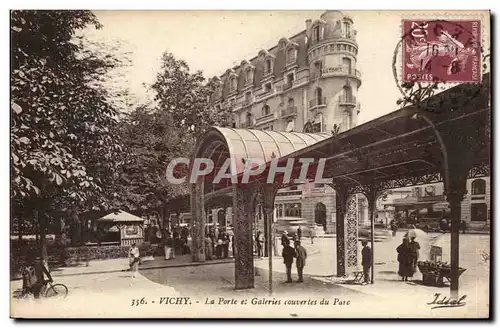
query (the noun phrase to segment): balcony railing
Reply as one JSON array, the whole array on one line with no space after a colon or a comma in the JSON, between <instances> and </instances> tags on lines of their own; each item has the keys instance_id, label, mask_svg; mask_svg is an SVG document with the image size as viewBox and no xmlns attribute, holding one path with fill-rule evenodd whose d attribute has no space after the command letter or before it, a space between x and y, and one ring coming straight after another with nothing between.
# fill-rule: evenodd
<instances>
[{"instance_id":1,"label":"balcony railing","mask_svg":"<svg viewBox=\"0 0 500 328\"><path fill-rule=\"evenodd\" d=\"M287 90L293 87L293 82L287 82L287 83L283 85L283 88L282 86L283 91Z\"/></svg>"},{"instance_id":2,"label":"balcony railing","mask_svg":"<svg viewBox=\"0 0 500 328\"><path fill-rule=\"evenodd\" d=\"M321 97L323 98L317 98L310 100L309 105L310 109L320 106L326 106L326 97Z\"/></svg>"},{"instance_id":3,"label":"balcony railing","mask_svg":"<svg viewBox=\"0 0 500 328\"><path fill-rule=\"evenodd\" d=\"M313 79L313 80L318 78L322 76L322 70L317 70L310 74L310 78Z\"/></svg>"},{"instance_id":4,"label":"balcony railing","mask_svg":"<svg viewBox=\"0 0 500 328\"><path fill-rule=\"evenodd\" d=\"M242 102L242 106L245 107L250 106L252 103L252 99L244 99Z\"/></svg>"},{"instance_id":5,"label":"balcony railing","mask_svg":"<svg viewBox=\"0 0 500 328\"><path fill-rule=\"evenodd\" d=\"M261 98L269 95L273 93L274 92L274 88L271 88L267 90L261 90L255 93L255 97L257 98Z\"/></svg>"},{"instance_id":6,"label":"balcony railing","mask_svg":"<svg viewBox=\"0 0 500 328\"><path fill-rule=\"evenodd\" d=\"M270 121L275 119L275 113L271 113L264 115L257 118L256 119L256 125Z\"/></svg>"},{"instance_id":7,"label":"balcony railing","mask_svg":"<svg viewBox=\"0 0 500 328\"><path fill-rule=\"evenodd\" d=\"M297 107L295 106L290 106L282 110L281 113L281 117L283 118L298 114L297 113Z\"/></svg>"},{"instance_id":8,"label":"balcony railing","mask_svg":"<svg viewBox=\"0 0 500 328\"><path fill-rule=\"evenodd\" d=\"M339 96L338 102L340 106L341 105L355 106L357 105L357 101L355 96L348 96L342 95L344 96Z\"/></svg>"}]
</instances>

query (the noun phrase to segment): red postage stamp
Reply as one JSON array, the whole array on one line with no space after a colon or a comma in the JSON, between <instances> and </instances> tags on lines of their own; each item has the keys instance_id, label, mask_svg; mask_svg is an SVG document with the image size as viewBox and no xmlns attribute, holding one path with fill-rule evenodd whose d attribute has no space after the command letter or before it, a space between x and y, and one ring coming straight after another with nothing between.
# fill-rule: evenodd
<instances>
[{"instance_id":1,"label":"red postage stamp","mask_svg":"<svg viewBox=\"0 0 500 328\"><path fill-rule=\"evenodd\" d=\"M402 46L402 82L479 82L481 78L481 20L420 20L402 20L403 29Z\"/></svg>"}]
</instances>

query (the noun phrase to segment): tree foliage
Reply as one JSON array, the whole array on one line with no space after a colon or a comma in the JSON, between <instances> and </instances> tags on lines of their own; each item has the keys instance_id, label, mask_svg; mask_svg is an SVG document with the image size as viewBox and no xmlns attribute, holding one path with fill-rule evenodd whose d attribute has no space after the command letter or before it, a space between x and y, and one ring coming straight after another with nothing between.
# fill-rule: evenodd
<instances>
[{"instance_id":1,"label":"tree foliage","mask_svg":"<svg viewBox=\"0 0 500 328\"><path fill-rule=\"evenodd\" d=\"M100 82L105 73L120 64L112 55L98 56L82 46L82 42L75 38L75 31L90 25L100 29L100 24L90 11L28 11L11 11L11 104L12 116L11 129L12 197L26 202L30 200L51 202L67 200L75 204L80 204L98 196L106 198L105 186L113 177L119 165L122 148L116 134L117 130L116 111L106 90Z\"/></svg>"},{"instance_id":2,"label":"tree foliage","mask_svg":"<svg viewBox=\"0 0 500 328\"><path fill-rule=\"evenodd\" d=\"M155 99L158 103L159 109L167 112L171 114L177 127L182 130L192 134L197 138L203 134L210 126L226 126L230 124L231 120L231 112L225 109L217 111L210 103L210 96L215 92L218 82L213 78L207 81L203 76L202 71L191 72L189 66L185 61L177 59L170 53L165 52L162 57L162 61L161 68L152 87L155 93Z\"/></svg>"},{"instance_id":3,"label":"tree foliage","mask_svg":"<svg viewBox=\"0 0 500 328\"><path fill-rule=\"evenodd\" d=\"M121 137L125 145L127 155L118 184L120 188L120 207L130 211L144 213L157 210L177 196L189 193L187 184L177 185L168 183L166 176L166 169L171 160L178 157L189 157L193 144L193 139L181 131L176 127L172 115L164 111L159 111L144 104L126 116L122 122L121 131Z\"/></svg>"}]
</instances>

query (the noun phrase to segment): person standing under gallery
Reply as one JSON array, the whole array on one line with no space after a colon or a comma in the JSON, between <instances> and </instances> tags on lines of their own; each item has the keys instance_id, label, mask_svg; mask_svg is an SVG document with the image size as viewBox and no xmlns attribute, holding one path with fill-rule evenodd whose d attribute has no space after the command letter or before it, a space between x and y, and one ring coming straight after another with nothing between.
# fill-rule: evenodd
<instances>
[{"instance_id":1,"label":"person standing under gallery","mask_svg":"<svg viewBox=\"0 0 500 328\"><path fill-rule=\"evenodd\" d=\"M260 258L264 257L263 256L264 239L264 235L262 234L260 230L258 231L257 232L256 238L257 250L257 256Z\"/></svg>"},{"instance_id":2,"label":"person standing under gallery","mask_svg":"<svg viewBox=\"0 0 500 328\"><path fill-rule=\"evenodd\" d=\"M213 258L213 244L212 240L209 235L206 235L204 240L205 248L206 260L212 260Z\"/></svg>"},{"instance_id":3,"label":"person standing under gallery","mask_svg":"<svg viewBox=\"0 0 500 328\"><path fill-rule=\"evenodd\" d=\"M363 285L367 285L370 281L370 271L372 263L372 254L370 246L368 246L368 241L366 240L362 240L362 247L363 245L362 254L362 260L363 274L364 280L362 284Z\"/></svg>"},{"instance_id":4,"label":"person standing under gallery","mask_svg":"<svg viewBox=\"0 0 500 328\"><path fill-rule=\"evenodd\" d=\"M412 277L413 275L413 270L412 265L410 262L409 255L410 251L408 239L407 238L403 238L402 243L396 249L396 250L398 254L397 259L399 263L399 267L398 274L402 277L402 281L408 281L408 277Z\"/></svg>"},{"instance_id":5,"label":"person standing under gallery","mask_svg":"<svg viewBox=\"0 0 500 328\"><path fill-rule=\"evenodd\" d=\"M295 243L296 261L296 265L298 274L298 278L297 282L301 283L302 281L303 283L303 270L306 264L307 254L306 250L301 244L299 240L296 240Z\"/></svg>"},{"instance_id":6,"label":"person standing under gallery","mask_svg":"<svg viewBox=\"0 0 500 328\"><path fill-rule=\"evenodd\" d=\"M291 270L293 263L293 258L296 257L296 253L294 249L290 246L290 242L288 240L284 242L283 246L282 255L284 263L286 267L287 281L285 282L290 283L292 282L291 272Z\"/></svg>"},{"instance_id":7,"label":"person standing under gallery","mask_svg":"<svg viewBox=\"0 0 500 328\"><path fill-rule=\"evenodd\" d=\"M417 264L419 257L420 244L416 241L415 240L416 236L412 236L410 239L409 245L409 260L411 264L413 273L417 271Z\"/></svg>"}]
</instances>

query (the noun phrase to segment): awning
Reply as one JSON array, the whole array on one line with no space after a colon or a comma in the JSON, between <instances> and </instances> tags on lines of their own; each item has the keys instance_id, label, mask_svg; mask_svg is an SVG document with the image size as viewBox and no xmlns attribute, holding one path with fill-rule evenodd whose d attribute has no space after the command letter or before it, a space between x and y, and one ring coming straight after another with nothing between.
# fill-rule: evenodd
<instances>
[{"instance_id":1,"label":"awning","mask_svg":"<svg viewBox=\"0 0 500 328\"><path fill-rule=\"evenodd\" d=\"M116 212L113 212L105 216L98 219L97 221L100 222L107 222L111 223L116 222L137 222L141 223L145 220L144 219L121 210L120 210Z\"/></svg>"}]
</instances>

